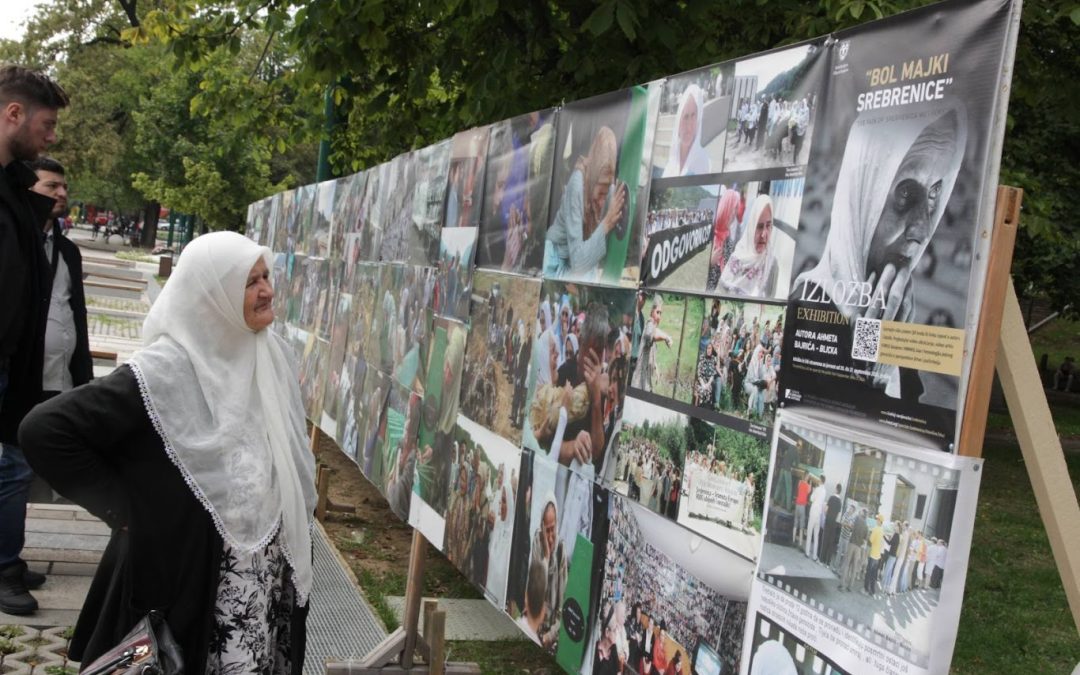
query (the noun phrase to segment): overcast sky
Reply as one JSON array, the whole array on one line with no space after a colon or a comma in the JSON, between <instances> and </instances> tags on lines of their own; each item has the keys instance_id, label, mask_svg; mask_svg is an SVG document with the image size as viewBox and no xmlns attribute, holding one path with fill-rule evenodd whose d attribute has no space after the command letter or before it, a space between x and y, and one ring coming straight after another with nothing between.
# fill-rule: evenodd
<instances>
[{"instance_id":1,"label":"overcast sky","mask_svg":"<svg viewBox=\"0 0 1080 675\"><path fill-rule=\"evenodd\" d=\"M3 10L0 14L0 38L9 39L20 39L24 32L24 26L22 25L37 5L42 4L44 0L3 0Z\"/></svg>"}]
</instances>

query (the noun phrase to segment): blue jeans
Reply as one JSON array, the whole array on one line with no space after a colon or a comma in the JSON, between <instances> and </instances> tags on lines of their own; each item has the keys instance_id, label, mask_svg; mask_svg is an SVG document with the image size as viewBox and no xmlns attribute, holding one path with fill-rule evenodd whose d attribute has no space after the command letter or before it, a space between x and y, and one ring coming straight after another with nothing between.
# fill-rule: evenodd
<instances>
[{"instance_id":1,"label":"blue jeans","mask_svg":"<svg viewBox=\"0 0 1080 675\"><path fill-rule=\"evenodd\" d=\"M26 511L30 487L33 479L33 472L26 461L22 451L18 446L2 444L2 454L0 454L0 570L19 561L24 544L25 532Z\"/></svg>"}]
</instances>

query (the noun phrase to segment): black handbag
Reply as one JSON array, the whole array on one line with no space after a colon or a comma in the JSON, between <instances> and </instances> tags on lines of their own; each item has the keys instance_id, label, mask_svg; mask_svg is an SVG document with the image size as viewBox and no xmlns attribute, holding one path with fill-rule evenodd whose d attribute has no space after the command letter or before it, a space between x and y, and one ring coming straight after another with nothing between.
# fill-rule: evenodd
<instances>
[{"instance_id":1,"label":"black handbag","mask_svg":"<svg viewBox=\"0 0 1080 675\"><path fill-rule=\"evenodd\" d=\"M137 623L119 643L92 663L83 667L79 675L106 675L128 673L135 675L182 675L184 671L182 652L163 617L157 611L151 611Z\"/></svg>"}]
</instances>

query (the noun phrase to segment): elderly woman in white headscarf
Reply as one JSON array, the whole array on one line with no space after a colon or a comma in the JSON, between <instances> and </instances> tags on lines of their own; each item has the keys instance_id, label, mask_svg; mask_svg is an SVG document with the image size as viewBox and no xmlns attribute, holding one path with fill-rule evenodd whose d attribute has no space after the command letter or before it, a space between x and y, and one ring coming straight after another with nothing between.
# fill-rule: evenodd
<instances>
[{"instance_id":1,"label":"elderly woman in white headscarf","mask_svg":"<svg viewBox=\"0 0 1080 675\"><path fill-rule=\"evenodd\" d=\"M720 279L720 286L726 292L749 297L772 297L775 291L779 272L774 253L773 210L770 195L760 192L755 198L744 222L739 240L724 266Z\"/></svg>"},{"instance_id":2,"label":"elderly woman in white headscarf","mask_svg":"<svg viewBox=\"0 0 1080 675\"><path fill-rule=\"evenodd\" d=\"M662 175L664 178L705 174L711 172L711 165L706 151L701 142L704 94L696 84L691 84L683 91L676 115L676 122L673 128L669 150L668 161Z\"/></svg>"},{"instance_id":3,"label":"elderly woman in white headscarf","mask_svg":"<svg viewBox=\"0 0 1080 675\"><path fill-rule=\"evenodd\" d=\"M144 347L111 375L57 397L33 411L22 424L20 442L36 471L61 493L110 525L112 534L76 626L68 656L88 664L115 645L151 609L163 616L183 651L186 672L301 672L306 608L312 585L310 521L315 504L314 465L308 446L297 373L286 343L271 331L273 292L269 283L270 251L235 233L223 232L200 236L185 249L177 270L149 312L143 328Z\"/></svg>"},{"instance_id":4,"label":"elderly woman in white headscarf","mask_svg":"<svg viewBox=\"0 0 1080 675\"><path fill-rule=\"evenodd\" d=\"M830 302L850 320L860 317L907 322L915 315L912 275L943 217L957 179L966 146L967 120L963 107L935 102L904 109L911 114L900 117L888 109L863 112L855 121L848 136L832 206L827 239L818 265L796 279L791 297ZM879 368L874 383L893 397L900 397L900 376L897 367Z\"/></svg>"}]
</instances>

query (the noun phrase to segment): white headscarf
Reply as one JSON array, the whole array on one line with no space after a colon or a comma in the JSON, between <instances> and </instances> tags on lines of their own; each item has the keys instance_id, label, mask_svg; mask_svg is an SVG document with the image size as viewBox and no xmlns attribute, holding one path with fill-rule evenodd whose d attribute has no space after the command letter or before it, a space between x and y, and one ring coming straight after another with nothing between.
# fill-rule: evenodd
<instances>
[{"instance_id":1,"label":"white headscarf","mask_svg":"<svg viewBox=\"0 0 1080 675\"><path fill-rule=\"evenodd\" d=\"M703 91L695 84L690 84L681 96L672 131L668 162L662 174L662 178L705 174L711 171L709 158L705 149L701 143L701 134L704 111L703 106ZM680 164L681 143L679 134L681 126L681 120L687 105L692 99L696 105L697 113L697 121L692 142L685 161Z\"/></svg>"},{"instance_id":2,"label":"white headscarf","mask_svg":"<svg viewBox=\"0 0 1080 675\"><path fill-rule=\"evenodd\" d=\"M313 457L308 447L304 412L296 367L283 339L266 329L254 333L244 321L244 300L247 278L260 256L269 266L271 251L232 231L201 235L185 248L176 270L147 315L143 329L144 346L129 363L137 379L148 414L163 441L170 459L178 466L190 488L209 513L225 543L247 554L267 546L281 528L281 541L291 568L300 606L306 603L312 584L310 526L316 499Z\"/></svg>"},{"instance_id":3,"label":"white headscarf","mask_svg":"<svg viewBox=\"0 0 1080 675\"><path fill-rule=\"evenodd\" d=\"M721 284L725 290L752 297L764 297L769 295L768 285L775 260L773 253L775 238L775 232L770 233L767 245L761 254L756 251L755 239L757 222L762 212L768 207L772 212L772 204L770 196L764 193L758 193L744 221L740 238L721 274Z\"/></svg>"},{"instance_id":4,"label":"white headscarf","mask_svg":"<svg viewBox=\"0 0 1080 675\"><path fill-rule=\"evenodd\" d=\"M963 157L966 144L967 119L963 107L936 102L905 108L909 115L898 116L894 108L863 112L857 117L850 131L840 169L833 201L828 235L819 265L796 278L795 286L811 282L828 289L834 281L867 281L866 262L873 237L897 172L914 142L925 129L949 113L957 115L954 139L956 150L941 178L942 185L933 211L930 215L931 227L936 228L949 201ZM853 312L855 308L838 306L845 313Z\"/></svg>"}]
</instances>

